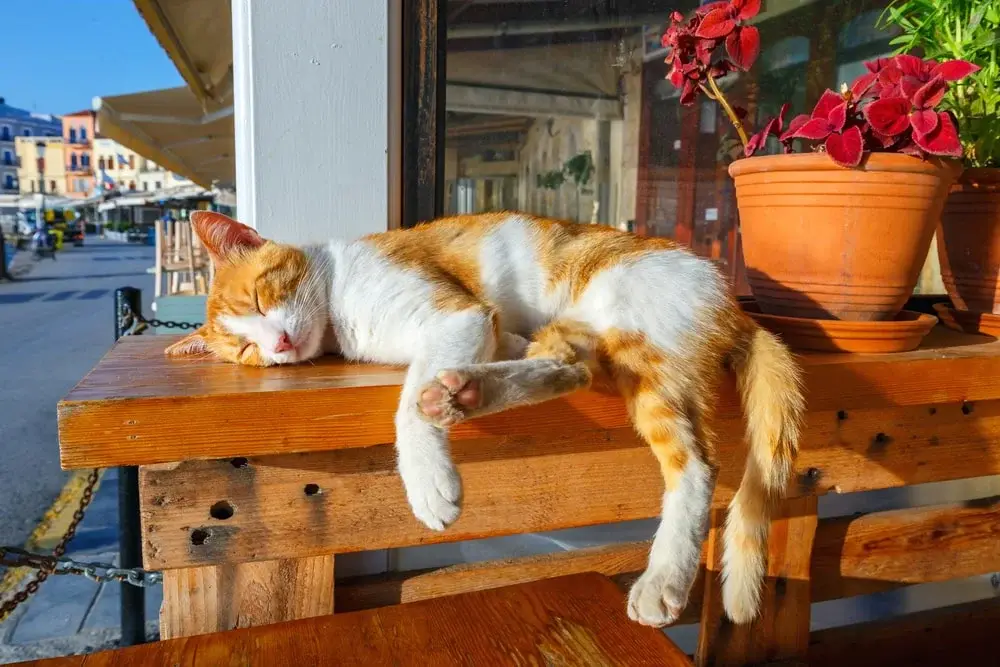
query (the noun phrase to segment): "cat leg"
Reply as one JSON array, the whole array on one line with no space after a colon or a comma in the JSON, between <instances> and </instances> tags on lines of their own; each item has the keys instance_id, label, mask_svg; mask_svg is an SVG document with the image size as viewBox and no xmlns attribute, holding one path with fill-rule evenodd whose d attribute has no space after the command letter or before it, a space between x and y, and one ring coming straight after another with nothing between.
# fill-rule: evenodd
<instances>
[{"instance_id":1,"label":"cat leg","mask_svg":"<svg viewBox=\"0 0 1000 667\"><path fill-rule=\"evenodd\" d=\"M496 350L495 317L486 307L444 314L434 322L432 334L427 337L432 343L424 347L408 367L395 420L398 467L412 511L419 520L433 530L442 530L457 519L460 512L461 482L449 452L447 431L443 424L436 424L422 417L419 408L419 399L422 388L446 369L465 366L493 358ZM479 389L475 382L464 388L463 400L472 404L479 404Z\"/></svg>"},{"instance_id":2,"label":"cat leg","mask_svg":"<svg viewBox=\"0 0 1000 667\"><path fill-rule=\"evenodd\" d=\"M716 477L716 466L709 460L709 445L697 409L690 408L686 411L671 403L665 396L674 392L658 387L654 390L636 394L628 399L636 428L649 445L658 461L664 481L661 521L653 540L647 568L630 590L628 608L629 617L642 624L659 627L675 622L685 607L700 564L700 557L709 522L709 515Z\"/></svg>"},{"instance_id":3,"label":"cat leg","mask_svg":"<svg viewBox=\"0 0 1000 667\"><path fill-rule=\"evenodd\" d=\"M593 362L598 338L586 325L566 320L560 320L548 324L534 334L532 344L513 334L502 333L500 347L523 345L527 359L480 364L446 370L423 388L420 400L421 413L431 422L444 426L452 425L466 419L525 405L543 402L588 386L592 378L587 362ZM470 388L479 390L476 402L468 402Z\"/></svg>"},{"instance_id":4,"label":"cat leg","mask_svg":"<svg viewBox=\"0 0 1000 667\"><path fill-rule=\"evenodd\" d=\"M420 412L425 419L441 427L448 427L466 419L502 411L510 408L543 402L589 386L591 379L590 370L582 363L568 364L552 359L524 359L462 366L444 370L424 386L420 394ZM469 396L475 396L475 400L469 400Z\"/></svg>"}]
</instances>

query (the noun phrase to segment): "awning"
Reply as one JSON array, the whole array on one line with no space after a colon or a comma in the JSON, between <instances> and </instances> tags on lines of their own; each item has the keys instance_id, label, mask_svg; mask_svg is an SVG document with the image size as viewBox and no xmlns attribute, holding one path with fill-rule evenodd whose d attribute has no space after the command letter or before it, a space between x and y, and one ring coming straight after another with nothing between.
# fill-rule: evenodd
<instances>
[{"instance_id":1,"label":"awning","mask_svg":"<svg viewBox=\"0 0 1000 667\"><path fill-rule=\"evenodd\" d=\"M203 104L188 87L178 87L169 89L94 99L94 107L98 114L98 128L100 133L115 140L168 169L183 176L208 189L214 182L226 186L235 183L234 128L232 105L209 100Z\"/></svg>"},{"instance_id":2,"label":"awning","mask_svg":"<svg viewBox=\"0 0 1000 667\"><path fill-rule=\"evenodd\" d=\"M193 184L186 184L170 187L150 192L132 192L106 201L97 208L100 212L132 206L144 206L161 205L176 201L181 201L195 199L215 199L215 191Z\"/></svg>"},{"instance_id":3,"label":"awning","mask_svg":"<svg viewBox=\"0 0 1000 667\"><path fill-rule=\"evenodd\" d=\"M233 56L230 0L134 0L135 5L155 37L174 63L182 77L197 99L208 107L210 102L225 106L232 97L232 70Z\"/></svg>"}]
</instances>

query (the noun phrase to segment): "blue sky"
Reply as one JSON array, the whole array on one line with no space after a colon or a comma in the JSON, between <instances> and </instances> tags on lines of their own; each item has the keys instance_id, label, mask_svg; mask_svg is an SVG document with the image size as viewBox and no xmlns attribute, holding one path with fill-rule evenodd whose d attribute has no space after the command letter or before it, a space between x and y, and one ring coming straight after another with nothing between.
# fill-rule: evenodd
<instances>
[{"instance_id":1,"label":"blue sky","mask_svg":"<svg viewBox=\"0 0 1000 667\"><path fill-rule=\"evenodd\" d=\"M3 36L0 47L4 62L0 84L0 95L12 106L39 112L61 114L91 108L92 98L183 85L183 81L130 0L0 0L3 12Z\"/></svg>"}]
</instances>

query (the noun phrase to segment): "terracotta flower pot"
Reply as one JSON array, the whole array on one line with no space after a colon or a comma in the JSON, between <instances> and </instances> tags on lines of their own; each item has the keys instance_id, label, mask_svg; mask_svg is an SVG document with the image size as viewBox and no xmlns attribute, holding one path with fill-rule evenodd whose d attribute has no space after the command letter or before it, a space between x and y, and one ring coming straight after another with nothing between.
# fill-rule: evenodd
<instances>
[{"instance_id":1,"label":"terracotta flower pot","mask_svg":"<svg viewBox=\"0 0 1000 667\"><path fill-rule=\"evenodd\" d=\"M967 169L953 187L946 201L937 232L937 245L943 283L955 306L963 310L1000 314L1000 169Z\"/></svg>"},{"instance_id":2,"label":"terracotta flower pot","mask_svg":"<svg viewBox=\"0 0 1000 667\"><path fill-rule=\"evenodd\" d=\"M728 170L735 181L743 248L749 283L757 304L765 314L789 317L862 321L878 321L892 319L910 297L927 254L948 190L961 171L958 161L924 160L900 154L871 154L855 169L840 168L824 153L809 153L754 157L735 161Z\"/></svg>"}]
</instances>

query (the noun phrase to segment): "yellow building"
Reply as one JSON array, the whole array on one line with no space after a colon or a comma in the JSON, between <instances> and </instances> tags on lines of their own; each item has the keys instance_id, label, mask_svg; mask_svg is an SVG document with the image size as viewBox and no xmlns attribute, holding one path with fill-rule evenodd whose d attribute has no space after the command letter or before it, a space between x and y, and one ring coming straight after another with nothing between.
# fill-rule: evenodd
<instances>
[{"instance_id":1,"label":"yellow building","mask_svg":"<svg viewBox=\"0 0 1000 667\"><path fill-rule=\"evenodd\" d=\"M145 158L134 151L109 138L98 138L94 141L93 158L93 167L99 186L105 173L114 182L116 188L122 192L135 191L139 189L139 173ZM110 183L105 181L106 187L110 187Z\"/></svg>"},{"instance_id":2,"label":"yellow building","mask_svg":"<svg viewBox=\"0 0 1000 667\"><path fill-rule=\"evenodd\" d=\"M66 187L65 147L62 137L22 137L15 137L15 150L18 161L17 175L20 195L43 192L50 195L65 196ZM45 142L43 173L39 173L37 142Z\"/></svg>"}]
</instances>

